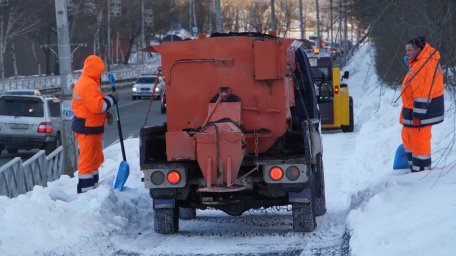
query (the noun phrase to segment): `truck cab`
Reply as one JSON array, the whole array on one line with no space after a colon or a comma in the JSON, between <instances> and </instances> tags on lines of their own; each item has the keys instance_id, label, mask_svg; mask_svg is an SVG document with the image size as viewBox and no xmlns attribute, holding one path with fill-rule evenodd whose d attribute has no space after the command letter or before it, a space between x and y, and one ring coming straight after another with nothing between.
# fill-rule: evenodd
<instances>
[{"instance_id":1,"label":"truck cab","mask_svg":"<svg viewBox=\"0 0 456 256\"><path fill-rule=\"evenodd\" d=\"M349 72L345 71L342 77L340 67L334 65L331 51L326 49L306 49L306 55L308 56L312 71L313 80L318 84L328 83L333 86L334 94L334 101L326 103L321 103L320 106L322 129L329 130L341 129L344 132L354 132L353 99L349 94L349 89L346 81L349 77Z\"/></svg>"}]
</instances>

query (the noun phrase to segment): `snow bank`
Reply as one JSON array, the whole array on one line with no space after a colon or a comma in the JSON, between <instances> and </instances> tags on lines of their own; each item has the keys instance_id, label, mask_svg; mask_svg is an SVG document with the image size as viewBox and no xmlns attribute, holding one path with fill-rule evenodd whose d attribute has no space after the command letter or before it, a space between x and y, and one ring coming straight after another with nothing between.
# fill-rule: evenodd
<instances>
[{"instance_id":1,"label":"snow bank","mask_svg":"<svg viewBox=\"0 0 456 256\"><path fill-rule=\"evenodd\" d=\"M442 124L434 126L432 142L434 170L418 173L408 173L399 177L400 172L392 172L392 165L395 149L401 142L400 136L401 126L397 123L402 102L394 103L395 99L399 96L397 91L382 87L375 74L373 63L368 74L373 49L365 45L351 61L347 68L353 75L349 82L351 93L354 97L356 130L351 139L338 138L341 134L325 136L325 157L330 158L327 151L344 153L340 158L338 171L326 176L330 189L329 208L339 207L352 209L347 220L347 228L351 236L350 247L352 255L454 255L456 245L452 240L456 235L456 220L454 216L456 201L454 197L456 190L454 183L456 179L455 165L456 157L456 148L450 149L455 140L455 119L454 100L447 92L446 99L446 121ZM326 162L336 168L335 162ZM331 146L333 140L337 147Z\"/></svg>"}]
</instances>

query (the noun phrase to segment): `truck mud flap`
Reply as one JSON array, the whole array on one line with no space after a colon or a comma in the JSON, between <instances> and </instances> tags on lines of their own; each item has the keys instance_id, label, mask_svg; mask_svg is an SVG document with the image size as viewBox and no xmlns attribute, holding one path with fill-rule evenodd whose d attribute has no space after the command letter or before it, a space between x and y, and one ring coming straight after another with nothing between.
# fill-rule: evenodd
<instances>
[{"instance_id":1,"label":"truck mud flap","mask_svg":"<svg viewBox=\"0 0 456 256\"><path fill-rule=\"evenodd\" d=\"M175 208L175 200L173 199L153 199L153 209L162 209L171 208Z\"/></svg>"},{"instance_id":2,"label":"truck mud flap","mask_svg":"<svg viewBox=\"0 0 456 256\"><path fill-rule=\"evenodd\" d=\"M290 204L291 203L310 203L312 198L312 189L310 188L304 188L302 191L298 192L289 192L288 194Z\"/></svg>"}]
</instances>

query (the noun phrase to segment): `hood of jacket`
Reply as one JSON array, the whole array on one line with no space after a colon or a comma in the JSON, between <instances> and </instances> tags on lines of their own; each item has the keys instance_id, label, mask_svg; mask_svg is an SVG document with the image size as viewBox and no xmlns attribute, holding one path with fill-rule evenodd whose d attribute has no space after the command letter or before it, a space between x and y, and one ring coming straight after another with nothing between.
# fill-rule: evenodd
<instances>
[{"instance_id":1,"label":"hood of jacket","mask_svg":"<svg viewBox=\"0 0 456 256\"><path fill-rule=\"evenodd\" d=\"M101 77L104 70L104 63L102 59L95 55L89 55L84 62L82 73L84 75L94 79L97 81L99 81Z\"/></svg>"}]
</instances>

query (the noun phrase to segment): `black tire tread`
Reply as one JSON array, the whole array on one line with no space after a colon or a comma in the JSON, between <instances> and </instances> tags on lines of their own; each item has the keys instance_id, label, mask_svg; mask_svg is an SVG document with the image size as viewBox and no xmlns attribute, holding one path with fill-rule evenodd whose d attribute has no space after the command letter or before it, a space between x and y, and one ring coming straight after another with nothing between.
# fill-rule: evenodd
<instances>
[{"instance_id":1,"label":"black tire tread","mask_svg":"<svg viewBox=\"0 0 456 256\"><path fill-rule=\"evenodd\" d=\"M178 208L167 208L163 209L155 209L154 212L154 230L156 233L165 234L173 234L178 232L179 228Z\"/></svg>"},{"instance_id":2,"label":"black tire tread","mask_svg":"<svg viewBox=\"0 0 456 256\"><path fill-rule=\"evenodd\" d=\"M17 148L6 148L7 152L10 154L17 154L18 150Z\"/></svg>"},{"instance_id":3,"label":"black tire tread","mask_svg":"<svg viewBox=\"0 0 456 256\"><path fill-rule=\"evenodd\" d=\"M315 215L314 215L312 207L312 203L295 203L293 204L292 205L292 209L293 231L296 232L313 232L316 228L317 224L316 223Z\"/></svg>"},{"instance_id":4,"label":"black tire tread","mask_svg":"<svg viewBox=\"0 0 456 256\"><path fill-rule=\"evenodd\" d=\"M354 130L354 120L353 103L353 99L350 95L349 100L349 125L345 126L342 126L341 128L343 132L353 132Z\"/></svg>"},{"instance_id":5,"label":"black tire tread","mask_svg":"<svg viewBox=\"0 0 456 256\"><path fill-rule=\"evenodd\" d=\"M315 167L314 182L314 189L318 190L320 191L316 191L314 201L314 214L317 216L321 216L325 214L327 210L326 206L324 176L324 167L322 159L322 155L321 153L317 155L317 162Z\"/></svg>"}]
</instances>

